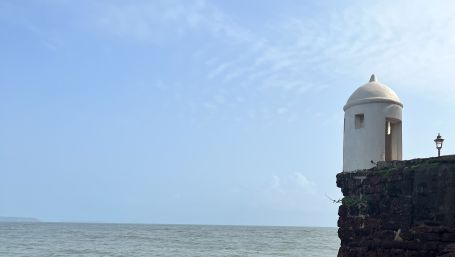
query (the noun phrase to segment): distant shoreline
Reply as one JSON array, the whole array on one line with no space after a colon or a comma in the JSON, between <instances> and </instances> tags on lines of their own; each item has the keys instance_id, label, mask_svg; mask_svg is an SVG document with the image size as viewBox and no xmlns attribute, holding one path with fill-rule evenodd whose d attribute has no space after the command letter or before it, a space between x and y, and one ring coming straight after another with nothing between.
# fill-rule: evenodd
<instances>
[{"instance_id":1,"label":"distant shoreline","mask_svg":"<svg viewBox=\"0 0 455 257\"><path fill-rule=\"evenodd\" d=\"M41 221L35 218L25 217L0 217L0 223L12 223L16 222L25 223L36 223Z\"/></svg>"}]
</instances>

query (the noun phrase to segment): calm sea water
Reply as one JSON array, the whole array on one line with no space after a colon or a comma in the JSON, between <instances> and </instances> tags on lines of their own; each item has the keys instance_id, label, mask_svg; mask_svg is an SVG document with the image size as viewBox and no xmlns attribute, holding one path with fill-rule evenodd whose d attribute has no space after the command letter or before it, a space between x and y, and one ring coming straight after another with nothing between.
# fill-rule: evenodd
<instances>
[{"instance_id":1,"label":"calm sea water","mask_svg":"<svg viewBox=\"0 0 455 257\"><path fill-rule=\"evenodd\" d=\"M236 226L167 225L111 224L37 223L0 223L0 256L126 256L170 256L174 257L205 256L247 256L251 257L276 256L293 256L332 257L336 256L339 245L336 228L284 227Z\"/></svg>"}]
</instances>

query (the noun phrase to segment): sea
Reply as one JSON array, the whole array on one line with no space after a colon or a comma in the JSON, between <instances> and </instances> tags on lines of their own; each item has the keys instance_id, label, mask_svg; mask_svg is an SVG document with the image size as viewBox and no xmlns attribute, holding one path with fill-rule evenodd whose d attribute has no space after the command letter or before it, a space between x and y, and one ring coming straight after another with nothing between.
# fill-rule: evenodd
<instances>
[{"instance_id":1,"label":"sea","mask_svg":"<svg viewBox=\"0 0 455 257\"><path fill-rule=\"evenodd\" d=\"M41 223L0 223L0 256L41 256L45 257L58 256L116 256L120 257L139 256L189 257L204 256L228 256L249 257L282 256L326 257L336 257L340 243L336 228L297 227L241 226L195 225L157 225L135 224L96 224L74 223Z\"/></svg>"}]
</instances>

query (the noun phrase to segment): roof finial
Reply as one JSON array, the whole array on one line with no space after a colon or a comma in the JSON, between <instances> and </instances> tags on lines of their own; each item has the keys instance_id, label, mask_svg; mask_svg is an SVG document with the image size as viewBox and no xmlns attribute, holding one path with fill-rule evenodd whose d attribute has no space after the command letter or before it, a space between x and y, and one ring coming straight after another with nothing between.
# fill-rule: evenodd
<instances>
[{"instance_id":1,"label":"roof finial","mask_svg":"<svg viewBox=\"0 0 455 257\"><path fill-rule=\"evenodd\" d=\"M369 82L377 82L378 81L375 74L372 74L370 78Z\"/></svg>"}]
</instances>

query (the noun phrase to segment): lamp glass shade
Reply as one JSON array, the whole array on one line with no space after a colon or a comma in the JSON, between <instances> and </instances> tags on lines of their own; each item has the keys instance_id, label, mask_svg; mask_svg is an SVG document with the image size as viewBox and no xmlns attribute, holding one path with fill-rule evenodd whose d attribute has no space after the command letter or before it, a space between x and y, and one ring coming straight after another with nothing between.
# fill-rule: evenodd
<instances>
[{"instance_id":1,"label":"lamp glass shade","mask_svg":"<svg viewBox=\"0 0 455 257\"><path fill-rule=\"evenodd\" d=\"M441 149L443 144L444 139L439 135L441 134L438 134L437 138L433 141L436 143L436 147L437 149Z\"/></svg>"},{"instance_id":2,"label":"lamp glass shade","mask_svg":"<svg viewBox=\"0 0 455 257\"><path fill-rule=\"evenodd\" d=\"M438 140L437 142L436 140L436 148L442 148L443 141L442 140Z\"/></svg>"}]
</instances>

